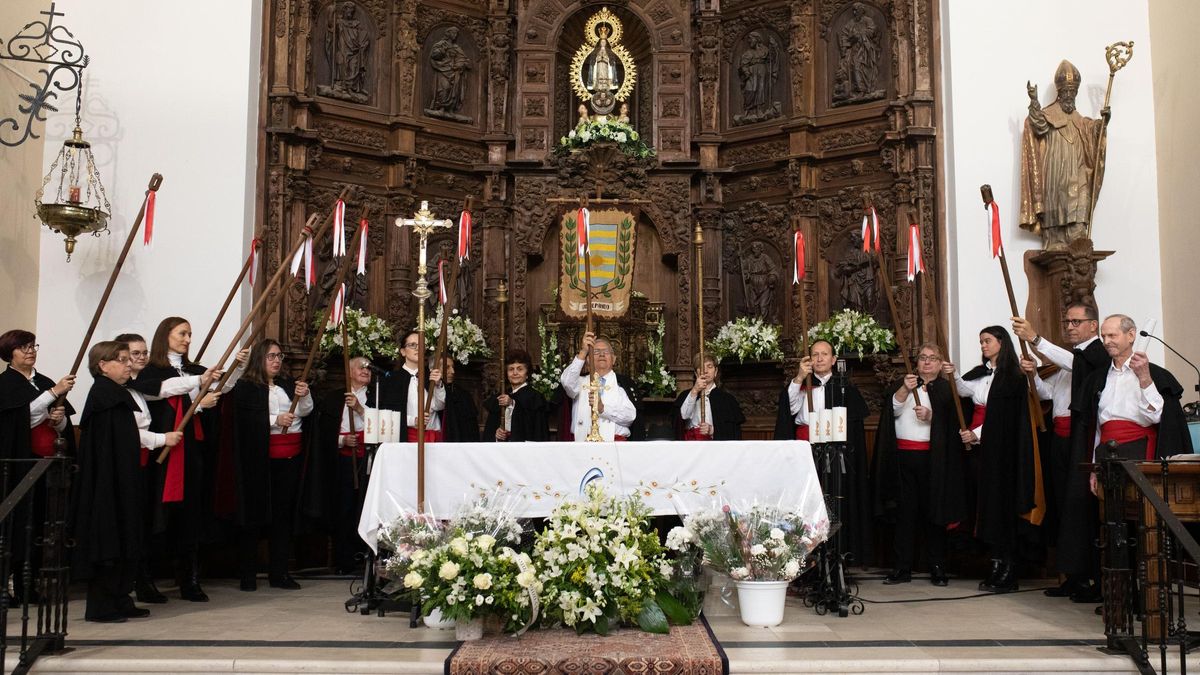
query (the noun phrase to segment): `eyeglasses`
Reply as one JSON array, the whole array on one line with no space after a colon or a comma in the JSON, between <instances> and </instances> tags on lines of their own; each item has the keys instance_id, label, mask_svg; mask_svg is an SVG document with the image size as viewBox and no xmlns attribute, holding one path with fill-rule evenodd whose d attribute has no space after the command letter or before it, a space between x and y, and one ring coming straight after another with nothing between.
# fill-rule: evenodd
<instances>
[{"instance_id":1,"label":"eyeglasses","mask_svg":"<svg viewBox=\"0 0 1200 675\"><path fill-rule=\"evenodd\" d=\"M29 344L17 348L17 350L27 353L37 353L40 348L40 344Z\"/></svg>"},{"instance_id":2,"label":"eyeglasses","mask_svg":"<svg viewBox=\"0 0 1200 675\"><path fill-rule=\"evenodd\" d=\"M404 344L403 349L419 349L419 342L409 342Z\"/></svg>"},{"instance_id":3,"label":"eyeglasses","mask_svg":"<svg viewBox=\"0 0 1200 675\"><path fill-rule=\"evenodd\" d=\"M936 356L925 355L921 355L917 357L917 361L925 363L941 361L940 357Z\"/></svg>"},{"instance_id":4,"label":"eyeglasses","mask_svg":"<svg viewBox=\"0 0 1200 675\"><path fill-rule=\"evenodd\" d=\"M148 356L149 352L147 351L130 351L129 353L131 358L137 359L138 358L144 358Z\"/></svg>"},{"instance_id":5,"label":"eyeglasses","mask_svg":"<svg viewBox=\"0 0 1200 675\"><path fill-rule=\"evenodd\" d=\"M598 349L593 352L598 356L603 355L611 355L613 352L609 349Z\"/></svg>"},{"instance_id":6,"label":"eyeglasses","mask_svg":"<svg viewBox=\"0 0 1200 675\"><path fill-rule=\"evenodd\" d=\"M1062 321L1064 326L1074 327L1076 328L1084 323L1092 321L1097 321L1094 319L1066 319Z\"/></svg>"},{"instance_id":7,"label":"eyeglasses","mask_svg":"<svg viewBox=\"0 0 1200 675\"><path fill-rule=\"evenodd\" d=\"M283 354L278 352L273 353L266 353L266 361L282 361L284 358Z\"/></svg>"}]
</instances>

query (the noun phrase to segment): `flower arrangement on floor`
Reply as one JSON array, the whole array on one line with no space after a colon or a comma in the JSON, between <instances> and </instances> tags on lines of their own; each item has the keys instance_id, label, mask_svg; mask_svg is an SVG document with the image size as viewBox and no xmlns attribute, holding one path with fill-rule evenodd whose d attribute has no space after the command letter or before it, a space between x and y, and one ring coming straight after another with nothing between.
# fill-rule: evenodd
<instances>
[{"instance_id":1,"label":"flower arrangement on floor","mask_svg":"<svg viewBox=\"0 0 1200 675\"><path fill-rule=\"evenodd\" d=\"M565 136L561 137L554 153L561 154L588 147L595 143L608 142L616 143L621 152L627 155L639 158L652 157L656 153L650 146L640 139L638 132L627 122L617 118L601 115L582 121Z\"/></svg>"},{"instance_id":2,"label":"flower arrangement on floor","mask_svg":"<svg viewBox=\"0 0 1200 675\"><path fill-rule=\"evenodd\" d=\"M665 332L665 317L660 316L659 321L648 342L649 357L641 375L637 378L636 383L643 389L645 396L675 396L677 384L675 377L667 370L663 350L663 344Z\"/></svg>"},{"instance_id":3,"label":"flower arrangement on floor","mask_svg":"<svg viewBox=\"0 0 1200 675\"><path fill-rule=\"evenodd\" d=\"M464 365L473 356L484 358L491 356L492 351L486 344L483 331L467 317L459 314L457 309L454 309L447 323L448 331L446 346L447 354ZM426 348L431 352L436 350L437 340L441 331L441 322L444 310L439 304L435 316L426 318L423 326Z\"/></svg>"},{"instance_id":4,"label":"flower arrangement on floor","mask_svg":"<svg viewBox=\"0 0 1200 675\"><path fill-rule=\"evenodd\" d=\"M806 523L797 511L777 506L756 505L737 510L726 504L722 509L697 512L687 517L685 526L673 528L667 538L667 548L683 552L694 545L702 551L704 565L737 581L791 581L800 575L807 555L828 536L828 521L811 524Z\"/></svg>"},{"instance_id":5,"label":"flower arrangement on floor","mask_svg":"<svg viewBox=\"0 0 1200 675\"><path fill-rule=\"evenodd\" d=\"M565 365L558 350L558 337L556 332L548 330L544 319L539 317L537 330L541 345L540 356L540 368L531 377L532 387L548 400L552 397L553 393L559 385L559 380Z\"/></svg>"},{"instance_id":6,"label":"flower arrangement on floor","mask_svg":"<svg viewBox=\"0 0 1200 675\"><path fill-rule=\"evenodd\" d=\"M835 354L853 353L868 354L882 353L890 351L895 347L894 333L880 325L871 315L851 309L844 309L809 329L809 340L827 340L832 346Z\"/></svg>"},{"instance_id":7,"label":"flower arrangement on floor","mask_svg":"<svg viewBox=\"0 0 1200 675\"><path fill-rule=\"evenodd\" d=\"M349 306L344 313L347 331L347 344L350 357L364 357L371 360L381 357L396 358L399 350L393 339L392 330L383 318ZM323 355L338 354L342 353L342 343L341 326L328 323L322 327L320 350Z\"/></svg>"},{"instance_id":8,"label":"flower arrangement on floor","mask_svg":"<svg viewBox=\"0 0 1200 675\"><path fill-rule=\"evenodd\" d=\"M610 497L599 487L591 484L582 499L560 503L552 513L545 530L537 535L533 553L543 585L542 600L544 607L543 624L570 626L580 633L591 631L603 635L623 624L633 624L648 632L668 633L670 624L687 625L694 619L695 612L681 603L668 592L669 581L674 571L659 542L657 533L649 525L649 510L637 495L626 497Z\"/></svg>"},{"instance_id":9,"label":"flower arrangement on floor","mask_svg":"<svg viewBox=\"0 0 1200 675\"><path fill-rule=\"evenodd\" d=\"M748 360L776 360L784 358L779 342L780 332L779 326L765 323L759 318L741 317L735 320L724 324L719 330L716 337L708 342L708 349L720 362L729 357L735 357L741 362Z\"/></svg>"}]
</instances>

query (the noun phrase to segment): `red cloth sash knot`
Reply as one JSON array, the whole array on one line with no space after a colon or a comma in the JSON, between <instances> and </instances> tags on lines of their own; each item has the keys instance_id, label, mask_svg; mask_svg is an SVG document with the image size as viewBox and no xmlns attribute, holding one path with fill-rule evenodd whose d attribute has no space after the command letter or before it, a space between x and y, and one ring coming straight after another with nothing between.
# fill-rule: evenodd
<instances>
[{"instance_id":1,"label":"red cloth sash knot","mask_svg":"<svg viewBox=\"0 0 1200 675\"><path fill-rule=\"evenodd\" d=\"M712 435L701 433L698 427L691 427L686 430L684 434L684 441L705 441L712 440Z\"/></svg>"},{"instance_id":2,"label":"red cloth sash knot","mask_svg":"<svg viewBox=\"0 0 1200 675\"><path fill-rule=\"evenodd\" d=\"M809 427L806 425L797 425L795 431L795 439L798 440L808 441L810 437L809 434Z\"/></svg>"},{"instance_id":3,"label":"red cloth sash knot","mask_svg":"<svg viewBox=\"0 0 1200 675\"><path fill-rule=\"evenodd\" d=\"M433 430L425 429L425 442L443 442L443 434L441 430ZM413 427L407 428L407 442L417 442L417 429Z\"/></svg>"},{"instance_id":4,"label":"red cloth sash knot","mask_svg":"<svg viewBox=\"0 0 1200 675\"><path fill-rule=\"evenodd\" d=\"M184 500L185 459L186 453L186 432L183 439L174 447L168 456L161 499L163 503L180 502ZM178 427L184 416L187 408L184 404L184 397L180 395L167 398L167 402L175 412L175 420L173 428ZM198 418L194 414L191 420L194 438L198 441L204 441L204 434Z\"/></svg>"},{"instance_id":5,"label":"red cloth sash knot","mask_svg":"<svg viewBox=\"0 0 1200 675\"><path fill-rule=\"evenodd\" d=\"M1054 434L1061 438L1069 438L1071 430L1071 417L1069 414L1064 416L1058 416L1054 418L1054 426L1053 428Z\"/></svg>"},{"instance_id":6,"label":"red cloth sash knot","mask_svg":"<svg viewBox=\"0 0 1200 675\"><path fill-rule=\"evenodd\" d=\"M628 441L628 437L625 435L614 435L614 442L624 442Z\"/></svg>"},{"instance_id":7,"label":"red cloth sash knot","mask_svg":"<svg viewBox=\"0 0 1200 675\"><path fill-rule=\"evenodd\" d=\"M347 457L355 455L361 458L365 456L365 452L364 431L359 431L353 434L346 432L339 433L343 437L354 435L357 439L357 445L353 447L347 446L339 447L339 455Z\"/></svg>"},{"instance_id":8,"label":"red cloth sash knot","mask_svg":"<svg viewBox=\"0 0 1200 675\"><path fill-rule=\"evenodd\" d=\"M55 454L54 444L58 435L50 420L46 420L41 423L31 428L31 448L33 453L38 456L43 457L51 456Z\"/></svg>"},{"instance_id":9,"label":"red cloth sash knot","mask_svg":"<svg viewBox=\"0 0 1200 675\"><path fill-rule=\"evenodd\" d=\"M897 449L904 451L926 451L930 450L930 441L920 441L897 438Z\"/></svg>"},{"instance_id":10,"label":"red cloth sash knot","mask_svg":"<svg viewBox=\"0 0 1200 675\"><path fill-rule=\"evenodd\" d=\"M301 450L302 432L271 434L269 440L268 456L272 459L289 459L298 455Z\"/></svg>"},{"instance_id":11,"label":"red cloth sash knot","mask_svg":"<svg viewBox=\"0 0 1200 675\"><path fill-rule=\"evenodd\" d=\"M986 413L986 405L975 404L973 413L970 425L970 429L980 428L984 424Z\"/></svg>"},{"instance_id":12,"label":"red cloth sash knot","mask_svg":"<svg viewBox=\"0 0 1200 675\"><path fill-rule=\"evenodd\" d=\"M1155 460L1155 455L1157 435L1157 426L1145 427L1131 421L1123 420L1111 420L1101 425L1100 434L1100 443L1104 444L1110 441L1115 441L1119 444L1133 442L1144 438L1148 438L1145 460L1150 461Z\"/></svg>"}]
</instances>

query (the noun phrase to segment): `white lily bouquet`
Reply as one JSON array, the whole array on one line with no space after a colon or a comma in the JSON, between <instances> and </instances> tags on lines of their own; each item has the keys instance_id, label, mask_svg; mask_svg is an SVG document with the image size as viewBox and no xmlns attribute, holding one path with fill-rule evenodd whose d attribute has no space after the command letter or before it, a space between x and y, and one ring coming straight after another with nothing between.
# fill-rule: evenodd
<instances>
[{"instance_id":1,"label":"white lily bouquet","mask_svg":"<svg viewBox=\"0 0 1200 675\"><path fill-rule=\"evenodd\" d=\"M760 318L740 317L725 324L719 330L717 336L708 343L708 349L720 362L729 357L736 357L739 362L750 360L779 360L783 358L783 353L780 347L780 327L765 323Z\"/></svg>"},{"instance_id":2,"label":"white lily bouquet","mask_svg":"<svg viewBox=\"0 0 1200 675\"><path fill-rule=\"evenodd\" d=\"M879 324L871 315L851 309L844 309L815 325L809 329L809 340L825 340L831 344L836 355L856 352L865 355L891 351L895 346L895 339L893 333Z\"/></svg>"},{"instance_id":3,"label":"white lily bouquet","mask_svg":"<svg viewBox=\"0 0 1200 675\"><path fill-rule=\"evenodd\" d=\"M465 365L472 356L491 357L492 351L486 344L482 329L465 316L459 314L455 308L447 322L446 354ZM426 318L423 328L427 350L431 352L436 350L437 340L440 335L443 307L439 304L435 316Z\"/></svg>"},{"instance_id":4,"label":"white lily bouquet","mask_svg":"<svg viewBox=\"0 0 1200 675\"><path fill-rule=\"evenodd\" d=\"M643 371L638 377L636 381L648 396L674 396L676 392L676 379L667 369L663 349L663 345L665 333L665 318L660 316L659 321L648 342L649 357Z\"/></svg>"},{"instance_id":5,"label":"white lily bouquet","mask_svg":"<svg viewBox=\"0 0 1200 675\"><path fill-rule=\"evenodd\" d=\"M828 521L811 524L806 523L797 511L779 506L756 504L739 510L726 504L722 508L700 511L688 516L684 526L673 528L667 538L667 548L683 552L694 545L702 551L704 565L737 581L790 581L798 577L810 552L828 536Z\"/></svg>"},{"instance_id":6,"label":"white lily bouquet","mask_svg":"<svg viewBox=\"0 0 1200 675\"><path fill-rule=\"evenodd\" d=\"M399 355L398 348L393 339L392 329L384 319L353 307L347 307L345 311L345 320L347 332L347 345L350 357L365 357L372 360L380 357L395 358ZM341 326L329 323L321 327L320 352L325 355L342 352L342 341Z\"/></svg>"},{"instance_id":7,"label":"white lily bouquet","mask_svg":"<svg viewBox=\"0 0 1200 675\"><path fill-rule=\"evenodd\" d=\"M556 332L548 330L544 318L539 318L537 330L541 347L540 354L540 367L531 377L532 387L548 400L550 400L559 384L560 377L565 367L562 357L558 350L558 337Z\"/></svg>"},{"instance_id":8,"label":"white lily bouquet","mask_svg":"<svg viewBox=\"0 0 1200 675\"><path fill-rule=\"evenodd\" d=\"M608 497L600 487L590 485L580 500L562 502L554 510L544 531L537 535L533 556L537 562L543 585L544 624L570 626L580 633L591 631L604 635L623 624L636 625L646 632L667 633L670 625L691 624L694 614L667 591L673 568L649 523L649 510L637 495L626 497Z\"/></svg>"}]
</instances>

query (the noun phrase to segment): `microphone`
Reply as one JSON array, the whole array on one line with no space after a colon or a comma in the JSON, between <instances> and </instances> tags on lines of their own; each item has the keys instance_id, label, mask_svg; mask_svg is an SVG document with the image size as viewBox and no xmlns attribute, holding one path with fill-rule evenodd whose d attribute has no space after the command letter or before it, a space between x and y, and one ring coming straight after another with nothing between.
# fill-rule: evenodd
<instances>
[{"instance_id":1,"label":"microphone","mask_svg":"<svg viewBox=\"0 0 1200 675\"><path fill-rule=\"evenodd\" d=\"M368 369L375 373L386 377L390 376L391 372L380 367L368 361L365 365Z\"/></svg>"},{"instance_id":2,"label":"microphone","mask_svg":"<svg viewBox=\"0 0 1200 675\"><path fill-rule=\"evenodd\" d=\"M1195 364L1185 357L1170 345L1160 338L1144 330L1140 330L1139 333L1140 336L1153 339L1164 345L1168 349L1195 370L1197 374L1198 382L1195 388L1197 392L1200 392L1200 369Z\"/></svg>"}]
</instances>

